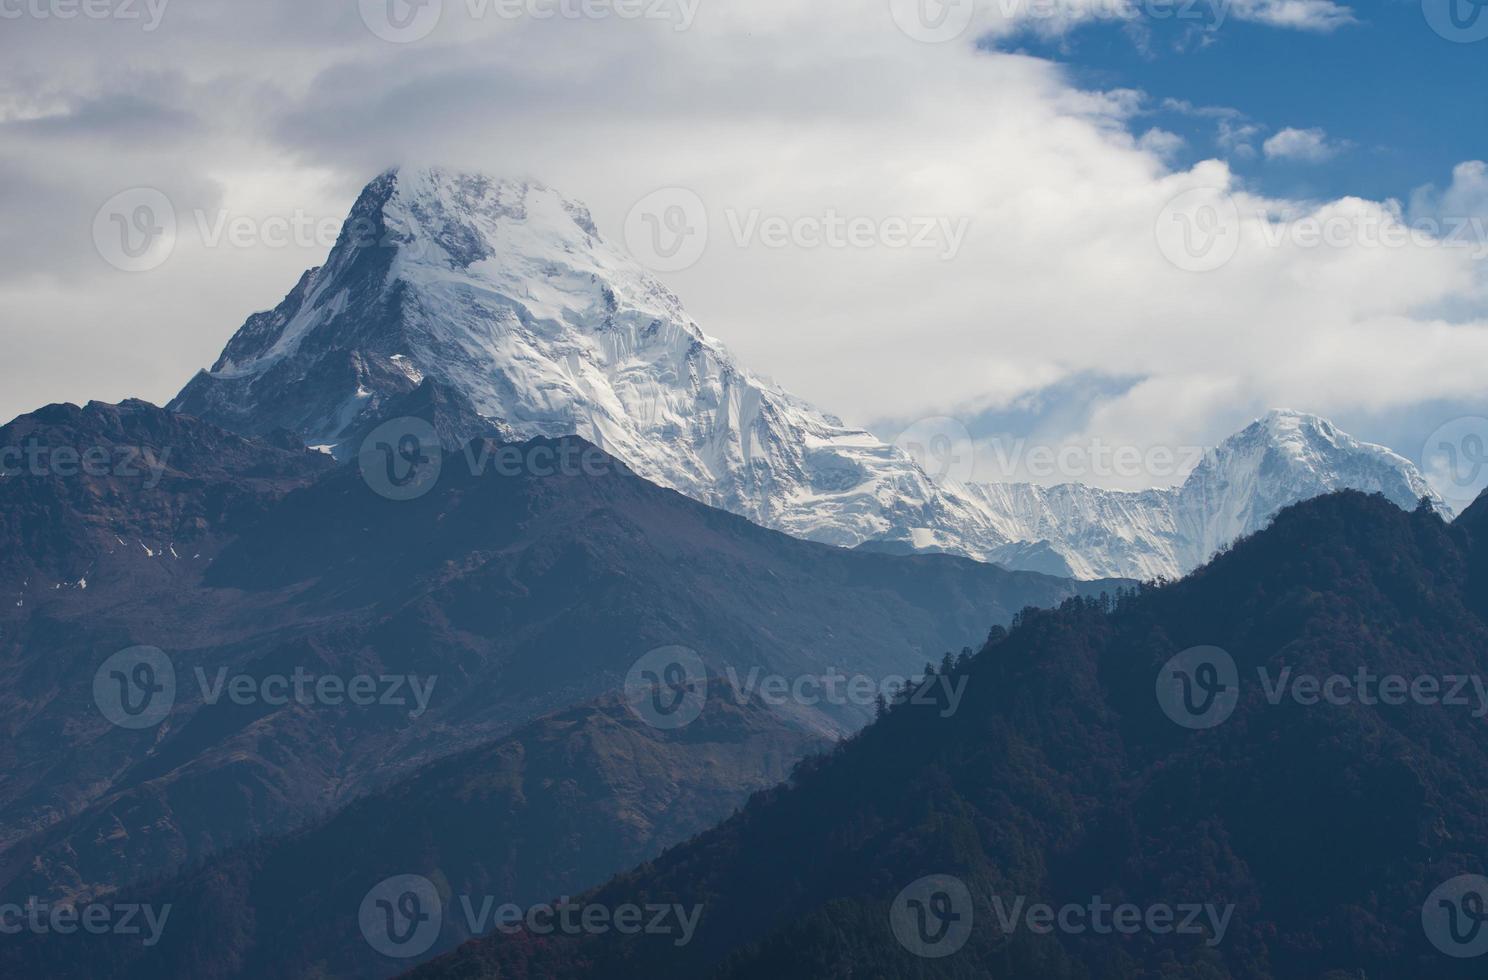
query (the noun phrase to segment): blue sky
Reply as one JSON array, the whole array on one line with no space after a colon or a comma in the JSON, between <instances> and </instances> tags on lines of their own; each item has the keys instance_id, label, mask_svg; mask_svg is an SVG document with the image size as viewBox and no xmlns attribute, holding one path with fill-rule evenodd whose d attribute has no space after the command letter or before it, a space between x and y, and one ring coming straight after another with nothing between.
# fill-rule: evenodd
<instances>
[{"instance_id":1,"label":"blue sky","mask_svg":"<svg viewBox=\"0 0 1488 980\"><path fill-rule=\"evenodd\" d=\"M1184 137L1187 144L1174 160L1182 166L1207 157L1221 157L1258 190L1271 195L1312 199L1353 194L1375 199L1405 198L1420 184L1448 184L1454 164L1488 156L1488 101L1480 94L1488 42L1451 43L1432 31L1420 3L1386 1L1352 6L1355 22L1328 32L1285 30L1228 17L1219 28L1200 32L1190 24L1143 19L1126 25L1109 21L1092 23L1050 42L1024 36L1001 50L1018 50L1066 64L1077 84L1092 89L1131 88L1145 92L1151 112L1140 117L1139 126L1155 125ZM1321 163L1265 158L1262 140L1285 127L1323 129L1331 140L1348 145ZM1237 110L1231 126L1260 126L1252 157L1219 143L1219 118L1162 108L1169 98L1197 107Z\"/></svg>"}]
</instances>

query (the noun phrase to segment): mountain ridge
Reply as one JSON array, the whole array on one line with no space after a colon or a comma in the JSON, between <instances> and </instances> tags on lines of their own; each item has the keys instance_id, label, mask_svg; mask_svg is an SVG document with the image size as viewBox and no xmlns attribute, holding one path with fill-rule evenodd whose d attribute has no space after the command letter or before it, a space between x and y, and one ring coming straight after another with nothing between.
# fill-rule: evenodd
<instances>
[{"instance_id":1,"label":"mountain ridge","mask_svg":"<svg viewBox=\"0 0 1488 980\"><path fill-rule=\"evenodd\" d=\"M1347 491L1290 506L1267 529L1247 538L1188 578L1104 601L1072 600L1056 610L1031 611L953 673L968 693L957 713L904 701L837 750L803 764L789 783L760 795L726 823L577 899L578 904L660 899L704 905L692 942L679 947L666 937L492 935L415 970L415 978L616 977L675 975L721 978L834 976L1037 977L1053 980L1182 977L1342 980L1360 976L1469 978L1481 974L1478 948L1443 921L1441 889L1465 875L1481 875L1488 841L1479 701L1343 699L1271 697L1256 671L1313 677L1453 677L1488 666L1488 603L1478 589L1488 558L1478 527L1448 525L1428 507L1405 513L1380 496ZM1160 682L1180 656L1231 657L1240 687L1229 707L1201 724L1164 701ZM1096 903L1224 909L1195 929L1095 929L1087 918L1049 929L1009 907L1089 908ZM900 921L932 898L927 880L939 891L941 931L901 932Z\"/></svg>"},{"instance_id":2,"label":"mountain ridge","mask_svg":"<svg viewBox=\"0 0 1488 980\"><path fill-rule=\"evenodd\" d=\"M27 442L80 455L92 447L130 446L168 465L98 474L62 467L0 478L0 663L13 681L0 690L0 709L11 724L0 744L0 894L89 895L260 834L280 832L361 791L538 715L615 689L640 655L666 645L692 646L712 669L756 667L792 678L838 668L875 677L911 673L1029 605L1048 605L1090 587L947 556L873 556L792 538L646 482L618 461L570 474L467 468L464 453L449 453L438 483L416 500L389 500L368 483L358 464L232 434L202 420L137 403L47 408L0 428L0 444ZM427 710L416 722L394 708L208 701L194 671L285 677L300 667L316 675L440 677ZM93 681L108 655L141 646L157 648L173 662L181 690L157 728L140 732L117 729L100 710ZM847 732L869 719L872 705L818 705L796 709L793 721L815 731ZM583 443L572 436L523 444L552 451Z\"/></svg>"},{"instance_id":3,"label":"mountain ridge","mask_svg":"<svg viewBox=\"0 0 1488 980\"><path fill-rule=\"evenodd\" d=\"M578 435L620 458L646 479L778 531L847 548L876 542L895 549L944 551L1047 573L1080 577L1175 577L1197 566L1235 537L1258 529L1281 505L1342 487L1385 491L1402 507L1431 492L1410 462L1349 439L1321 418L1308 425L1303 453L1288 458L1286 434L1272 431L1276 452L1251 457L1251 471L1220 470L1186 498L1152 490L1148 500L1091 487L937 482L906 452L817 409L742 367L719 341L705 334L674 293L600 234L587 208L540 183L433 169L387 171L369 183L358 198L326 263L305 273L277 308L252 315L229 341L211 371L198 372L168 407L250 435L284 427L344 458L355 453L357 441L426 384L438 391L446 411L434 422L447 449L490 434L507 440ZM1255 477L1266 463L1279 464L1290 492L1272 499Z\"/></svg>"}]
</instances>

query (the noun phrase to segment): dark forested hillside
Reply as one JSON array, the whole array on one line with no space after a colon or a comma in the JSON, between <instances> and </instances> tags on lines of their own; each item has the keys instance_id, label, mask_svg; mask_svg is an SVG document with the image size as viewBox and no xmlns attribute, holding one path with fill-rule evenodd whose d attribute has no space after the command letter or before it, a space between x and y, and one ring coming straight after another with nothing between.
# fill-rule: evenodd
<instances>
[{"instance_id":1,"label":"dark forested hillside","mask_svg":"<svg viewBox=\"0 0 1488 980\"><path fill-rule=\"evenodd\" d=\"M301 832L240 847L162 881L125 888L114 899L171 911L157 943L130 942L119 936L15 937L0 945L0 976L150 979L163 976L219 978L367 977L396 973L398 961L379 954L359 928L358 907L379 882L397 876L418 875L472 898L469 907L479 911L484 901L530 903L584 888L709 826L733 812L752 791L778 783L797 760L830 741L801 731L759 703L739 704L719 690L692 725L663 731L644 723L616 694L535 721L509 737L441 761ZM454 902L439 931L415 956L433 955L478 932Z\"/></svg>"},{"instance_id":2,"label":"dark forested hillside","mask_svg":"<svg viewBox=\"0 0 1488 980\"><path fill-rule=\"evenodd\" d=\"M974 642L1025 605L1053 605L1090 585L948 557L870 555L793 539L648 483L582 440L539 440L442 454L435 479L417 499L392 499L357 462L340 464L287 438L246 439L139 401L120 405L52 406L0 428L0 446L17 446L40 462L0 479L0 718L0 900L89 898L190 865L238 844L302 827L439 759L508 735L530 720L613 692L647 651L676 645L693 648L715 673L758 668L792 679L838 669L879 677L911 673L942 652ZM96 685L110 680L109 657L138 648L154 649L178 686L161 715L138 729L111 723ZM380 703L353 705L344 697L276 697L294 676L374 681ZM854 730L872 715L860 704L787 705L798 729L833 734ZM502 465L498 452L549 459L547 467ZM248 681L246 698L223 694L227 677ZM561 471L552 463L570 452L590 464ZM427 700L415 710L415 682Z\"/></svg>"},{"instance_id":3,"label":"dark forested hillside","mask_svg":"<svg viewBox=\"0 0 1488 980\"><path fill-rule=\"evenodd\" d=\"M681 943L678 931L492 936L422 968L417 977L561 977L1364 978L1375 980L1481 976L1486 881L1460 876L1488 874L1487 626L1483 617L1488 520L1482 502L1453 527L1425 509L1408 514L1381 499L1346 493L1298 505L1188 579L1108 602L1075 598L1056 611L1029 611L955 674L966 679L965 699L949 717L936 696L892 707L880 721L828 756L802 765L789 785L757 795L738 817L576 901L582 904L669 903L702 907L695 933Z\"/></svg>"}]
</instances>

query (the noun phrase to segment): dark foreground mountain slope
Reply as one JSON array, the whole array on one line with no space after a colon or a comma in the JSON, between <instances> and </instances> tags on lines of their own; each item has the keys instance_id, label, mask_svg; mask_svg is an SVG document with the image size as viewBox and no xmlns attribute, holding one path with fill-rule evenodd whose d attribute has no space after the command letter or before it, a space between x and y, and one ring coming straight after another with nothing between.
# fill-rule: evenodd
<instances>
[{"instance_id":1,"label":"dark foreground mountain slope","mask_svg":"<svg viewBox=\"0 0 1488 980\"><path fill-rule=\"evenodd\" d=\"M1073 599L1057 611L1031 612L956 673L968 682L959 711L905 703L826 758L803 765L789 785L758 795L736 818L577 901L610 908L629 901L702 905L695 935L679 946L678 933L498 936L475 942L414 972L418 978L568 977L1367 978L1481 977L1484 959L1446 955L1488 951L1483 880L1457 892L1437 890L1460 876L1488 874L1488 743L1477 681L1452 699L1453 678L1488 675L1488 629L1483 618L1488 519L1481 504L1453 527L1425 509L1408 514L1379 498L1347 493L1299 505L1189 578L1115 603ZM1358 678L1361 669L1420 687L1355 686L1373 696L1417 691L1403 703L1364 703L1328 677ZM1202 660L1232 694L1183 704L1173 671L1201 685L1213 680ZM1200 646L1222 647L1238 667L1232 683L1212 650L1173 665L1175 654ZM1113 905L1133 905L1137 928L1113 932Z\"/></svg>"},{"instance_id":2,"label":"dark foreground mountain slope","mask_svg":"<svg viewBox=\"0 0 1488 980\"><path fill-rule=\"evenodd\" d=\"M667 732L643 723L618 696L609 696L538 720L505 739L446 759L303 832L238 848L166 881L127 890L115 900L172 908L158 943L130 942L118 936L29 936L0 943L0 972L7 976L115 978L387 977L404 965L447 949L481 929L464 909L537 902L580 890L711 825L734 811L752 792L783 780L795 762L828 742L794 729L762 705L713 696L694 723ZM385 878L414 874L439 883L450 897L439 934L405 960L384 956L362 932L357 914L367 895Z\"/></svg>"},{"instance_id":3,"label":"dark foreground mountain slope","mask_svg":"<svg viewBox=\"0 0 1488 980\"><path fill-rule=\"evenodd\" d=\"M445 456L438 482L416 500L392 500L375 492L356 463L338 466L320 454L234 436L194 419L134 403L48 408L0 430L6 440L81 453L95 446L132 446L170 465L157 481L146 467L97 475L66 465L0 479L0 583L16 590L0 603L0 720L0 898L94 894L162 873L264 834L290 831L433 760L505 735L532 718L614 691L641 655L669 644L693 647L713 670L759 668L791 677L840 669L877 676L908 672L972 641L1025 605L1053 605L1086 586L951 558L862 555L773 533L645 482L583 442L539 440L518 447L518 459L547 458L551 465L502 468L481 455L494 444ZM144 729L117 728L101 712L94 685L112 654L140 645L159 648L178 684L168 712ZM271 702L264 682L298 673L317 679L375 678L377 704ZM833 732L852 730L864 716L850 707L791 706L798 727ZM249 698L209 697L208 686L240 676L248 679ZM597 454L576 472L554 472L551 460L569 449ZM430 699L416 709L409 680L394 690L382 678L419 680Z\"/></svg>"}]
</instances>

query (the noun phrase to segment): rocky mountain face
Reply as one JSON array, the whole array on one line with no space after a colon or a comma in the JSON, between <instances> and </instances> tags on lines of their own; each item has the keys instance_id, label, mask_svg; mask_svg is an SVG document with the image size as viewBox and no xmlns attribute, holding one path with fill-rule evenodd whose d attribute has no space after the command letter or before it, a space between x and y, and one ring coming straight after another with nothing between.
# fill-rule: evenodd
<instances>
[{"instance_id":1,"label":"rocky mountain face","mask_svg":"<svg viewBox=\"0 0 1488 980\"><path fill-rule=\"evenodd\" d=\"M224 431L200 420L132 402L121 406L52 406L0 429L0 445L32 446L47 462L0 479L0 663L10 681L0 688L0 829L0 897L92 895L196 861L241 842L301 825L432 761L499 737L535 718L615 690L644 653L671 645L690 647L714 676L757 670L791 679L845 670L879 678L907 674L977 639L1025 606L1047 606L1089 587L951 557L866 555L792 538L650 484L610 457L572 437L514 445L519 456L591 454L577 471L500 466L489 442L441 455L438 481L417 499L395 500L378 493L361 465ZM801 732L830 735L853 731L871 716L872 704L785 700L778 713ZM103 711L113 686L143 677L153 691L171 676L176 686L160 716L131 728ZM288 696L282 682L296 677L374 680L376 704ZM109 668L111 656L138 647L155 648L163 659L149 670ZM72 466L100 446L108 458L132 452L166 466ZM222 683L246 678L245 698L226 695ZM145 696L142 682L115 696L121 705Z\"/></svg>"},{"instance_id":2,"label":"rocky mountain face","mask_svg":"<svg viewBox=\"0 0 1488 980\"><path fill-rule=\"evenodd\" d=\"M1404 507L1430 492L1409 462L1354 441L1320 419L1281 413L1227 441L1180 490L1123 495L1085 486L938 485L904 452L811 407L742 367L689 317L676 295L600 235L586 208L539 184L436 170L385 172L362 191L325 266L307 272L276 309L252 316L230 340L216 364L187 385L170 407L251 436L283 427L346 458L377 423L437 400L433 422L449 449L476 437L524 438L578 435L623 460L644 478L787 534L837 545L952 552L1013 567L1086 577L1174 577L1193 569L1237 536L1258 530L1281 506L1337 488L1381 490Z\"/></svg>"},{"instance_id":3,"label":"rocky mountain face","mask_svg":"<svg viewBox=\"0 0 1488 980\"><path fill-rule=\"evenodd\" d=\"M580 906L659 900L703 909L685 943L674 929L642 935L496 933L413 972L424 978L860 977L1235 978L1479 977L1482 972L1488 757L1482 731L1488 652L1488 500L1449 525L1427 506L1406 513L1382 498L1349 491L1298 504L1185 580L1102 601L1073 600L1054 611L1031 611L951 674L967 691L960 709L947 715L945 698L897 704L875 724L713 830L573 901Z\"/></svg>"},{"instance_id":4,"label":"rocky mountain face","mask_svg":"<svg viewBox=\"0 0 1488 980\"><path fill-rule=\"evenodd\" d=\"M705 335L671 292L633 260L601 238L586 208L539 184L425 169L384 174L363 190L326 265L307 273L277 308L248 319L212 368L193 379L169 407L237 431L256 433L283 426L342 455L355 454L355 437L368 421L389 417L389 404L429 380L445 390L465 415L450 445L492 433L522 438L578 435L625 461L644 478L796 536L847 546L876 537L910 537L976 554L1003 542L983 514L935 485L906 455L805 404L740 367L719 342Z\"/></svg>"}]
</instances>

